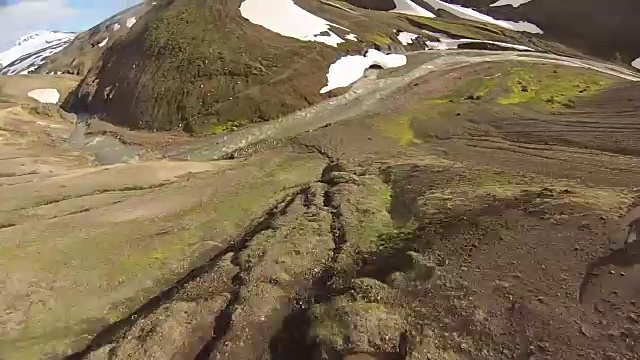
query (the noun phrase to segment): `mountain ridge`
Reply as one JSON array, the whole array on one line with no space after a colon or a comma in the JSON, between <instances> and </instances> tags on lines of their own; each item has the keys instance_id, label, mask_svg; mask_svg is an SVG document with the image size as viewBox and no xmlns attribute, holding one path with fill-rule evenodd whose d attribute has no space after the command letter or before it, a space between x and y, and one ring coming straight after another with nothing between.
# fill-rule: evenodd
<instances>
[{"instance_id":1,"label":"mountain ridge","mask_svg":"<svg viewBox=\"0 0 640 360\"><path fill-rule=\"evenodd\" d=\"M5 75L11 75L19 73L26 73L36 68L44 62L45 58L63 49L79 34L72 32L38 30L23 36L15 41L15 45L0 54L0 74Z\"/></svg>"}]
</instances>

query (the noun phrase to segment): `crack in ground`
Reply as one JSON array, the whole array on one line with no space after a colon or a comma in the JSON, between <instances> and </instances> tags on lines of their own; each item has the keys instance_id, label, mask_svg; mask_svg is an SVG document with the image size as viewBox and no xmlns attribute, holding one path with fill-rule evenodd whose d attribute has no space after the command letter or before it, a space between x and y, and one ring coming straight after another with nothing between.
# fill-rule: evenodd
<instances>
[{"instance_id":1,"label":"crack in ground","mask_svg":"<svg viewBox=\"0 0 640 360\"><path fill-rule=\"evenodd\" d=\"M128 316L107 326L98 333L84 349L65 357L65 360L79 360L84 359L94 351L108 345L120 341L137 322L144 319L163 305L172 301L179 293L186 286L214 269L222 258L230 253L237 253L244 249L257 234L269 228L273 222L307 187L303 187L294 192L290 192L283 196L278 202L249 224L241 236L237 237L204 264L192 270L168 288L152 298ZM234 289L231 299L216 320L214 338L201 350L196 359L207 359L200 357L205 355L210 347L213 352L217 342L228 331L232 314L227 314L237 300L240 288L234 276ZM237 259L234 255L235 265L237 265Z\"/></svg>"},{"instance_id":2,"label":"crack in ground","mask_svg":"<svg viewBox=\"0 0 640 360\"><path fill-rule=\"evenodd\" d=\"M209 359L212 353L219 347L223 340L230 330L232 325L232 320L236 305L238 304L241 289L246 285L244 277L246 271L240 271L233 277L232 282L233 288L230 292L230 298L225 307L216 318L214 328L214 337L206 343L196 356L194 360L205 360ZM291 206L298 196L309 190L308 186L300 189L284 201L280 202L268 212L264 218L259 222L248 232L243 235L239 241L237 247L233 252L234 254L230 262L238 268L242 268L239 259L239 254L249 246L254 238L259 234L265 231L273 228L273 223L277 218L286 214L289 207Z\"/></svg>"}]
</instances>

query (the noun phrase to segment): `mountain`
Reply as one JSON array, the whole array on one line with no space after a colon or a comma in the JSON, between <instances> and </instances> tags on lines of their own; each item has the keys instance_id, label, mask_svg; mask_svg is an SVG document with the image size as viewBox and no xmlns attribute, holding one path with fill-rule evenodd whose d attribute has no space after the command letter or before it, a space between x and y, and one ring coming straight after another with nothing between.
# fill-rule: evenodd
<instances>
[{"instance_id":1,"label":"mountain","mask_svg":"<svg viewBox=\"0 0 640 360\"><path fill-rule=\"evenodd\" d=\"M343 55L359 54L369 48L401 53L407 51L424 49L425 40L438 42L443 33L456 39L492 40L494 44L478 43L462 45L477 48L500 47L500 43L567 53L572 51L557 44L540 41L531 32L521 31L510 24L494 20L482 14L457 11L466 17L446 16L430 18L426 10L407 0L398 0L398 10L388 4L382 7L392 11L374 11L340 2L308 0L280 1L269 7L258 1L232 0L220 3L197 0L158 1L123 38L108 45L100 62L96 62L78 88L65 102L67 109L103 115L113 124L157 130L187 129L199 133L211 133L227 126L234 127L276 118L316 103L327 97L319 92L326 84L326 73L330 65ZM401 32L419 35L418 41L405 44L396 36ZM107 28L110 22L104 22L99 28ZM434 30L430 35L422 30Z\"/></svg>"},{"instance_id":2,"label":"mountain","mask_svg":"<svg viewBox=\"0 0 640 360\"><path fill-rule=\"evenodd\" d=\"M24 36L17 40L14 46L8 50L0 53L0 75L6 75L23 74L33 70L43 63L46 58L62 50L78 35L74 33L42 30L34 32Z\"/></svg>"},{"instance_id":3,"label":"mountain","mask_svg":"<svg viewBox=\"0 0 640 360\"><path fill-rule=\"evenodd\" d=\"M572 0L566 1L544 0L450 0L451 3L473 8L481 12L499 19L509 19L515 21L526 21L537 25L544 31L541 38L559 42L593 56L603 59L620 63L631 64L634 59L640 58L640 43L636 35L640 33L640 22L636 21L637 17L640 12L640 2L632 0L619 0L612 2L596 0Z\"/></svg>"},{"instance_id":4,"label":"mountain","mask_svg":"<svg viewBox=\"0 0 640 360\"><path fill-rule=\"evenodd\" d=\"M121 37L127 34L138 18L144 15L149 8L153 5L151 2L145 2L124 10L112 16L88 30L80 34L66 47L61 51L47 58L41 66L36 69L35 73L61 73L79 75L84 76L93 65L99 61L104 51Z\"/></svg>"}]
</instances>

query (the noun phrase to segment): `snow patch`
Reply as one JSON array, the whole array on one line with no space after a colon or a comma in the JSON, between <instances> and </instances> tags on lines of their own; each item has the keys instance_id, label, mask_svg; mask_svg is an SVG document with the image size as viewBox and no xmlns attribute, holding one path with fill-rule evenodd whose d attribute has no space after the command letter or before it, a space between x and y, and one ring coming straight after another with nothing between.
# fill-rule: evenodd
<instances>
[{"instance_id":1,"label":"snow patch","mask_svg":"<svg viewBox=\"0 0 640 360\"><path fill-rule=\"evenodd\" d=\"M432 18L436 17L434 14L421 7L414 3L410 0L394 0L396 7L391 11L394 12L406 14Z\"/></svg>"},{"instance_id":2,"label":"snow patch","mask_svg":"<svg viewBox=\"0 0 640 360\"><path fill-rule=\"evenodd\" d=\"M437 10L441 9L461 18L481 22L490 23L498 26L516 31L532 32L532 28L534 33L543 33L540 28L533 24L525 22L513 22L494 19L493 17L483 14L473 9L454 4L450 4L440 0L422 0Z\"/></svg>"},{"instance_id":3,"label":"snow patch","mask_svg":"<svg viewBox=\"0 0 640 360\"><path fill-rule=\"evenodd\" d=\"M516 8L523 4L530 2L532 0L499 0L494 3L490 4L491 7L503 6L510 5L515 8Z\"/></svg>"},{"instance_id":4,"label":"snow patch","mask_svg":"<svg viewBox=\"0 0 640 360\"><path fill-rule=\"evenodd\" d=\"M114 32L118 31L121 27L122 26L118 23L115 23L112 28Z\"/></svg>"},{"instance_id":5,"label":"snow patch","mask_svg":"<svg viewBox=\"0 0 640 360\"><path fill-rule=\"evenodd\" d=\"M44 89L36 89L31 91L27 93L28 96L42 103L56 104L60 98L60 94L57 89L48 88Z\"/></svg>"},{"instance_id":6,"label":"snow patch","mask_svg":"<svg viewBox=\"0 0 640 360\"><path fill-rule=\"evenodd\" d=\"M321 94L337 88L345 87L351 85L363 76L366 69L373 65L377 65L383 68L390 68L404 66L407 62L407 56L400 54L386 54L370 48L364 56L356 55L350 55L342 57L330 66L327 75L327 85L320 90Z\"/></svg>"},{"instance_id":7,"label":"snow patch","mask_svg":"<svg viewBox=\"0 0 640 360\"><path fill-rule=\"evenodd\" d=\"M491 44L523 51L535 51L535 50L526 46L506 43L493 41L489 41L473 39L455 39L441 38L439 42L434 42L430 41L426 42L427 50L442 50L457 49L459 45L463 44L474 43L480 43Z\"/></svg>"},{"instance_id":8,"label":"snow patch","mask_svg":"<svg viewBox=\"0 0 640 360\"><path fill-rule=\"evenodd\" d=\"M543 30L536 25L525 21L520 21L516 22L504 20L500 20L504 23L508 24L511 28L512 30L531 33L538 34L543 34L544 32Z\"/></svg>"},{"instance_id":9,"label":"snow patch","mask_svg":"<svg viewBox=\"0 0 640 360\"><path fill-rule=\"evenodd\" d=\"M638 58L632 62L631 65L636 68L639 69L640 69L640 58Z\"/></svg>"},{"instance_id":10,"label":"snow patch","mask_svg":"<svg viewBox=\"0 0 640 360\"><path fill-rule=\"evenodd\" d=\"M413 40L417 38L419 35L402 31L404 32L400 32L397 36L398 40L403 44L401 45L407 45L413 43Z\"/></svg>"},{"instance_id":11,"label":"snow patch","mask_svg":"<svg viewBox=\"0 0 640 360\"><path fill-rule=\"evenodd\" d=\"M304 41L312 41L324 43L334 47L345 41L334 33L330 31L330 26L334 26L347 30L347 29L327 21L300 8L291 0L273 0L269 1L259 0L244 0L240 6L241 15L250 22L264 27L283 36L295 38Z\"/></svg>"},{"instance_id":12,"label":"snow patch","mask_svg":"<svg viewBox=\"0 0 640 360\"><path fill-rule=\"evenodd\" d=\"M358 41L357 36L354 34L351 33L347 35L346 34L345 39L347 39L353 41Z\"/></svg>"},{"instance_id":13,"label":"snow patch","mask_svg":"<svg viewBox=\"0 0 640 360\"><path fill-rule=\"evenodd\" d=\"M126 24L127 28L131 28L136 22L136 17L131 17L126 20Z\"/></svg>"},{"instance_id":14,"label":"snow patch","mask_svg":"<svg viewBox=\"0 0 640 360\"><path fill-rule=\"evenodd\" d=\"M98 47L104 47L108 42L109 38L108 37L106 38L101 42L98 45Z\"/></svg>"}]
</instances>

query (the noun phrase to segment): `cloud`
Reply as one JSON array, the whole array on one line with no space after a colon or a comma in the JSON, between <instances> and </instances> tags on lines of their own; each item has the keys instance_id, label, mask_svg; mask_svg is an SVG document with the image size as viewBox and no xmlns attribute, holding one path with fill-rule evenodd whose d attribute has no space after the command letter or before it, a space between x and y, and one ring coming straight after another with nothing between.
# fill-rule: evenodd
<instances>
[{"instance_id":1,"label":"cloud","mask_svg":"<svg viewBox=\"0 0 640 360\"><path fill-rule=\"evenodd\" d=\"M33 31L47 29L58 29L65 23L79 16L79 12L71 7L71 0L21 0L14 4L0 7L0 51L6 50L14 43L16 39Z\"/></svg>"}]
</instances>

